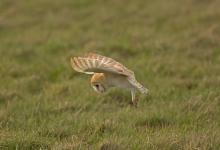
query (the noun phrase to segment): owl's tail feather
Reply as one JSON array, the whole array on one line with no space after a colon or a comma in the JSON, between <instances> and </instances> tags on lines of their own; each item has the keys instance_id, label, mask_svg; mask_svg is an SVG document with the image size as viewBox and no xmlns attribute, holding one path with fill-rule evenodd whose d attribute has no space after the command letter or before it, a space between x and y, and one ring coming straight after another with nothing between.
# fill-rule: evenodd
<instances>
[{"instance_id":1,"label":"owl's tail feather","mask_svg":"<svg viewBox=\"0 0 220 150\"><path fill-rule=\"evenodd\" d=\"M129 78L130 83L136 87L142 94L148 94L149 90L146 88L141 84L133 77L134 78Z\"/></svg>"},{"instance_id":2,"label":"owl's tail feather","mask_svg":"<svg viewBox=\"0 0 220 150\"><path fill-rule=\"evenodd\" d=\"M138 82L137 83L137 89L143 94L148 94L149 90L143 86L143 85Z\"/></svg>"}]
</instances>

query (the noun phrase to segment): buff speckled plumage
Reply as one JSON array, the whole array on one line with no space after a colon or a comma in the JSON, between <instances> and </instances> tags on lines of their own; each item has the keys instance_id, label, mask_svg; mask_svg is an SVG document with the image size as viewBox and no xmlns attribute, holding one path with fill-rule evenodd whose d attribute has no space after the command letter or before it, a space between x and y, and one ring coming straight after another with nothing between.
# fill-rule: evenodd
<instances>
[{"instance_id":1,"label":"buff speckled plumage","mask_svg":"<svg viewBox=\"0 0 220 150\"><path fill-rule=\"evenodd\" d=\"M99 89L102 89L102 92L107 89L111 87L118 87L127 89L131 90L133 104L137 105L137 99L135 96L136 91L140 91L142 93L147 94L148 90L138 82L135 78L134 72L130 70L120 63L111 58L107 57L98 54L92 53L90 53L80 57L72 57L71 60L71 65L73 69L79 72L85 73L88 74L93 74L92 78L91 79L91 83L93 87L97 91L99 91Z\"/></svg>"}]
</instances>

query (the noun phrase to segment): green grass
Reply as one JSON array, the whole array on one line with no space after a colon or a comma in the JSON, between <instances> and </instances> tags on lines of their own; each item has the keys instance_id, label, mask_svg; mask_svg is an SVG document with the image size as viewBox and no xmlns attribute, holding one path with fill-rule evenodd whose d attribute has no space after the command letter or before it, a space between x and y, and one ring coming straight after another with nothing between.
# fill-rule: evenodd
<instances>
[{"instance_id":1,"label":"green grass","mask_svg":"<svg viewBox=\"0 0 220 150\"><path fill-rule=\"evenodd\" d=\"M10 0L1 0L0 5L0 116L0 149L99 149L104 150L141 149L158 150L156 149L213 150L220 149L220 16L220 0L151 0L111 0L107 1L95 0L37 0L22 1ZM81 55L89 51L94 51L120 61L135 72L138 80L150 89L150 95L146 97L141 96L139 107L136 109L130 106L130 93L117 89L112 90L102 95L96 94L89 85L89 76L72 71L69 58L73 55Z\"/></svg>"}]
</instances>

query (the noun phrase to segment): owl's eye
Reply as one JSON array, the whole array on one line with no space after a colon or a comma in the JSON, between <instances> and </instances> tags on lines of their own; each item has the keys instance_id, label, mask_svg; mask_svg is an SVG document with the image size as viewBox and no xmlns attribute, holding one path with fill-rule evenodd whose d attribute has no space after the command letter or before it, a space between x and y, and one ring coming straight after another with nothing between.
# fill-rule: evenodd
<instances>
[{"instance_id":1,"label":"owl's eye","mask_svg":"<svg viewBox=\"0 0 220 150\"><path fill-rule=\"evenodd\" d=\"M97 92L101 93L105 92L105 89L103 85L99 83L96 83L92 85L93 89Z\"/></svg>"},{"instance_id":2,"label":"owl's eye","mask_svg":"<svg viewBox=\"0 0 220 150\"><path fill-rule=\"evenodd\" d=\"M97 84L94 86L97 88L99 88L99 85Z\"/></svg>"}]
</instances>

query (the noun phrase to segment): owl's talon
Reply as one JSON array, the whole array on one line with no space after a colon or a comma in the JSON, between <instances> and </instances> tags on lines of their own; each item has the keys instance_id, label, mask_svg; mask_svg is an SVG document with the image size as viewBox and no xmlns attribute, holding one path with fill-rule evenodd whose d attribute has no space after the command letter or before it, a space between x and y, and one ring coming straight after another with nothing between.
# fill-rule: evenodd
<instances>
[{"instance_id":1,"label":"owl's talon","mask_svg":"<svg viewBox=\"0 0 220 150\"><path fill-rule=\"evenodd\" d=\"M137 108L137 103L132 101L128 104L131 106Z\"/></svg>"},{"instance_id":2,"label":"owl's talon","mask_svg":"<svg viewBox=\"0 0 220 150\"><path fill-rule=\"evenodd\" d=\"M137 101L135 101L134 103L133 101L133 105L136 109L137 107Z\"/></svg>"}]
</instances>

